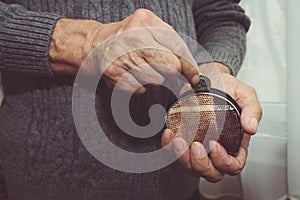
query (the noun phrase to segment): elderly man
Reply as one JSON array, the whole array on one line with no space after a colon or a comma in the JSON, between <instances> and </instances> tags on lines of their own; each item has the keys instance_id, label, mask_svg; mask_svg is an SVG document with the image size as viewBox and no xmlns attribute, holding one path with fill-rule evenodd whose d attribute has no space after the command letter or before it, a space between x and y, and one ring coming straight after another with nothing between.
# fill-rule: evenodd
<instances>
[{"instance_id":1,"label":"elderly man","mask_svg":"<svg viewBox=\"0 0 300 200\"><path fill-rule=\"evenodd\" d=\"M235 3L225 0L159 0L155 1L143 0L136 1L104 0L2 0L0 4L0 66L5 94L5 99L0 111L0 153L9 194L11 200L58 199L66 200L121 199L198 199L197 187L200 176L212 182L220 181L225 174L239 174L245 163L249 138L248 135L255 134L261 115L261 110L254 90L234 78L240 68L245 52L245 34L249 27L249 21L240 7ZM198 41L212 57L213 63L206 63L207 68L214 63L219 70L224 83L225 90L235 99L242 109L241 124L246 133L239 152L234 156L227 154L223 147L217 143L211 149L210 156L200 154L204 148L200 143L193 143L187 151L183 152L180 143L174 145L174 151L182 154L178 161L162 169L153 172L136 174L118 171L104 165L93 157L79 140L72 115L72 93L74 78L85 58L98 46L111 37L128 31L152 27L183 33ZM199 71L195 65L188 63L167 46L175 41L166 37L164 41L158 40L154 34L149 34L149 41L159 47L160 51L143 49L120 57L106 68L97 97L101 102L96 104L97 113L109 139L127 151L138 152L149 152L168 144L175 135L168 129L152 138L142 139L129 136L118 128L113 119L110 108L111 88L114 88L122 76L132 69L137 69L141 66L148 66L147 77L132 73L123 84L118 85L119 89L140 94L133 97L132 117L142 125L147 124L149 119L145 114L150 106L157 102L165 106L173 102L173 96L163 88L156 85L144 86L143 81L157 80L161 83L173 75L165 71L161 66L180 72L193 85L199 81ZM132 45L132 40L141 41L137 37L121 45ZM189 172L197 176L191 176Z\"/></svg>"}]
</instances>

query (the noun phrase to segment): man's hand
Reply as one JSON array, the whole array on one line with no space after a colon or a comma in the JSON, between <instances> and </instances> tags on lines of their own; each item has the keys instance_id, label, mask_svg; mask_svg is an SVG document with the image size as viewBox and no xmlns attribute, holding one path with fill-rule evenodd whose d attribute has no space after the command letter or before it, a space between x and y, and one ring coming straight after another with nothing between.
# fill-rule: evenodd
<instances>
[{"instance_id":1,"label":"man's hand","mask_svg":"<svg viewBox=\"0 0 300 200\"><path fill-rule=\"evenodd\" d=\"M173 141L172 147L175 155L180 156L178 160L181 165L194 175L204 178L211 182L218 182L223 178L224 174L235 175L239 174L242 170L246 162L248 146L249 144L250 136L256 133L260 119L262 114L262 110L257 97L255 90L249 86L241 82L228 73L231 71L225 66L219 63L212 63L210 64L204 64L207 68L215 66L219 69L221 81L226 93L233 97L238 104L242 108L241 121L241 125L245 132L241 145L240 150L233 156L227 153L223 146L214 141L210 141L209 145L210 149L210 156L208 156L204 146L198 142L193 142L189 148L188 148L185 140L178 137L174 138L173 132L168 129L165 130L162 137L162 146L165 146ZM218 87L217 83L214 87Z\"/></svg>"},{"instance_id":2,"label":"man's hand","mask_svg":"<svg viewBox=\"0 0 300 200\"><path fill-rule=\"evenodd\" d=\"M171 26L164 22L150 11L143 9L139 9L131 15L123 20L115 23L103 24L96 21L90 20L60 19L57 23L53 33L49 51L50 67L55 74L68 74L75 75L85 58L100 45L105 43L111 37L116 36L113 40L103 47L104 51L98 53L106 60L115 57L117 58L107 66L99 66L103 72L105 81L108 87L113 88L118 84L119 89L140 94L145 92L146 88L143 85L147 83L156 83L153 85L158 85L164 82L165 78L175 76L181 72L192 85L196 84L199 80L199 74L196 63L184 42ZM119 55L120 50L126 50L126 54ZM121 77L125 77L125 81L120 81ZM173 52L180 52L180 56ZM149 46L150 44L151 48L144 48ZM126 33L121 37L122 33ZM133 51L130 49L138 49Z\"/></svg>"}]
</instances>

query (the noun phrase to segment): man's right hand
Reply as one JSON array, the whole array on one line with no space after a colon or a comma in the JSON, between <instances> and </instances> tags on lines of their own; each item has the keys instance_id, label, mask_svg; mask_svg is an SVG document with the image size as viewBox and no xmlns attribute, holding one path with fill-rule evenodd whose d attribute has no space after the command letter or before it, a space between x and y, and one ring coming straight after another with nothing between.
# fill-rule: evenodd
<instances>
[{"instance_id":1,"label":"man's right hand","mask_svg":"<svg viewBox=\"0 0 300 200\"><path fill-rule=\"evenodd\" d=\"M95 49L109 38L114 36L118 36L123 33L128 32L129 34L119 40L115 37L113 42L109 43L110 45L106 47L106 52L104 56L112 56L117 53L120 49L138 49L116 57L114 61L103 69L104 79L108 87L113 88L123 75L126 81L118 82L118 89L126 90L133 93L140 94L144 93L147 89L142 84L149 83L156 83L152 85L161 84L168 77L177 76L178 72L183 74L188 81L193 85L198 83L199 79L199 72L196 64L192 56L184 42L171 26L164 22L149 10L139 9L131 15L123 20L115 23L103 24L93 20L60 19L57 23L53 33L49 51L50 67L54 74L68 74L75 75L85 58ZM154 48L142 48L150 46ZM181 57L176 52L180 52Z\"/></svg>"}]
</instances>

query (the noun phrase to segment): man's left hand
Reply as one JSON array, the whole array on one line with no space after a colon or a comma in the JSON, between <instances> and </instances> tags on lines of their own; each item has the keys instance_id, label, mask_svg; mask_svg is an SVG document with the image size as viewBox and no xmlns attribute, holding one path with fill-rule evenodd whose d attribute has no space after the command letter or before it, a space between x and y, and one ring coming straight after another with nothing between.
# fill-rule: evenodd
<instances>
[{"instance_id":1,"label":"man's left hand","mask_svg":"<svg viewBox=\"0 0 300 200\"><path fill-rule=\"evenodd\" d=\"M204 64L208 67L207 65L215 65L219 70L225 92L234 98L234 99L242 109L241 122L242 127L245 133L239 151L234 155L228 154L224 147L216 141L209 141L210 153L209 157L203 145L198 142L193 142L189 148L187 143L183 138L177 137L175 139L172 131L168 129L165 130L162 136L162 146L164 147L171 142L173 142L172 149L176 156L180 156L178 160L181 165L185 168L193 175L200 177L202 177L211 182L219 182L224 176L224 174L235 175L239 174L245 166L247 156L247 152L250 139L250 136L255 134L257 130L259 121L260 121L262 114L262 110L257 97L255 89L241 82L231 75L229 68L219 63L212 63L208 64Z\"/></svg>"}]
</instances>

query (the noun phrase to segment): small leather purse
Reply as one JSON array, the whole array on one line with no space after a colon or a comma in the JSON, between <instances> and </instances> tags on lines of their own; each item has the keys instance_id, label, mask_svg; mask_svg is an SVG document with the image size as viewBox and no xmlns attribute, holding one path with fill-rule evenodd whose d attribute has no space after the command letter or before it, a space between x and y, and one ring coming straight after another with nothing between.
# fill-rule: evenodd
<instances>
[{"instance_id":1,"label":"small leather purse","mask_svg":"<svg viewBox=\"0 0 300 200\"><path fill-rule=\"evenodd\" d=\"M241 109L232 97L220 90L216 89L210 88L210 80L206 77L201 75L199 83L192 90L185 93L169 107L166 117L166 127L172 130L175 136L184 138L189 143L196 141L201 142L209 152L208 142L211 140L217 141L224 146L228 153L233 154L238 151L243 137L243 130L240 123Z\"/></svg>"}]
</instances>

